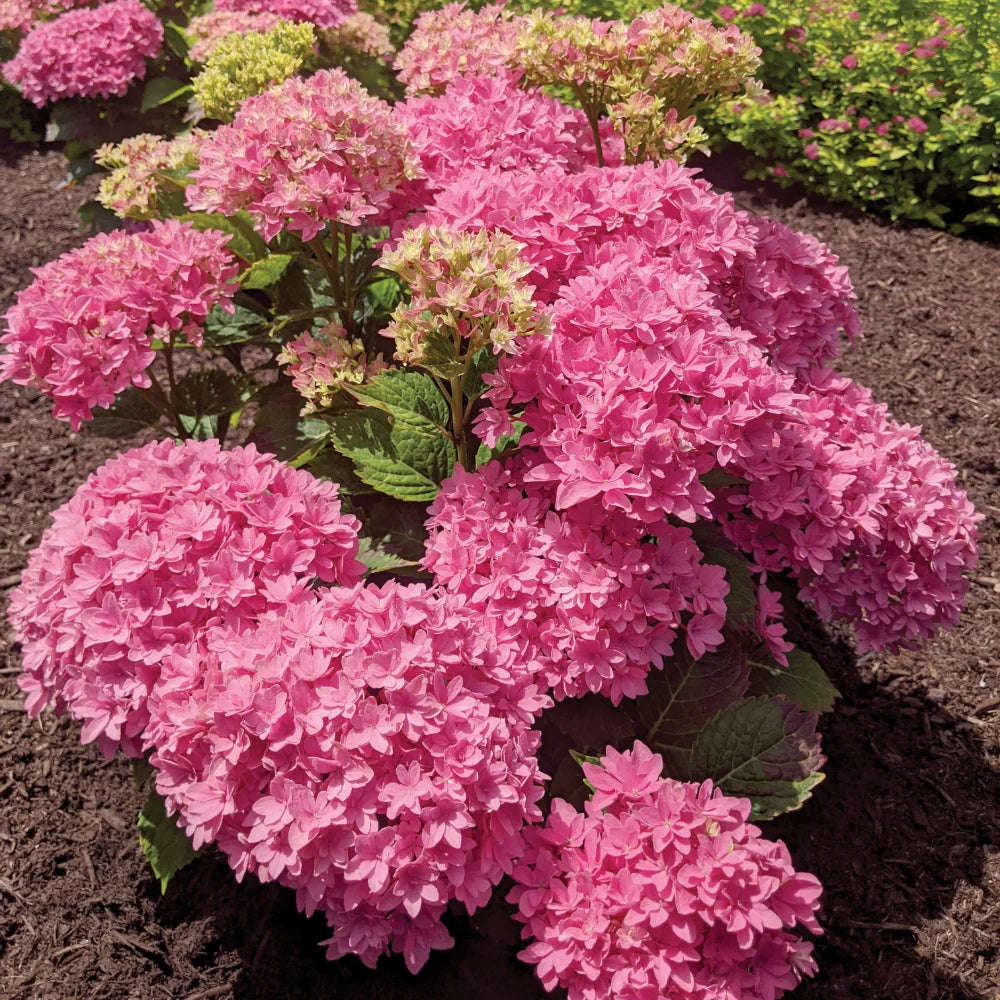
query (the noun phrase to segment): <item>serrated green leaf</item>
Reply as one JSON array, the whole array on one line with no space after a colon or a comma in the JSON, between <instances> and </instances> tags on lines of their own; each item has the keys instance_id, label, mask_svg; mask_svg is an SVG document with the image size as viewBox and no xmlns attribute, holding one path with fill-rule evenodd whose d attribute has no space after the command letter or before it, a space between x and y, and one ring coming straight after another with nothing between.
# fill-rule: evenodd
<instances>
[{"instance_id":1,"label":"serrated green leaf","mask_svg":"<svg viewBox=\"0 0 1000 1000\"><path fill-rule=\"evenodd\" d=\"M249 268L243 272L239 279L241 286L245 289L253 289L262 290L270 287L279 281L287 270L293 259L291 254L272 254L253 262Z\"/></svg>"},{"instance_id":2,"label":"serrated green leaf","mask_svg":"<svg viewBox=\"0 0 1000 1000\"><path fill-rule=\"evenodd\" d=\"M259 406L256 422L249 438L257 447L296 467L307 464L320 454L329 441L330 427L325 421L316 417L300 417L304 401L286 379L281 379L261 392L257 398Z\"/></svg>"},{"instance_id":3,"label":"serrated green leaf","mask_svg":"<svg viewBox=\"0 0 1000 1000\"><path fill-rule=\"evenodd\" d=\"M645 741L653 748L689 748L710 718L724 708L740 700L746 692L749 682L749 666L740 644L730 639L722 647L695 661L686 648L664 661L662 670L651 670L647 678L648 693L635 701L635 709L646 731Z\"/></svg>"},{"instance_id":4,"label":"serrated green leaf","mask_svg":"<svg viewBox=\"0 0 1000 1000\"><path fill-rule=\"evenodd\" d=\"M365 537L359 538L358 558L367 568L368 573L374 574L404 570L412 570L419 567L419 561L404 558L393 551L390 535L380 539Z\"/></svg>"},{"instance_id":5,"label":"serrated green leaf","mask_svg":"<svg viewBox=\"0 0 1000 1000\"><path fill-rule=\"evenodd\" d=\"M198 369L187 373L177 382L175 401L179 413L197 421L204 417L231 413L241 408L243 404L243 397L240 389L232 377L225 372L217 369Z\"/></svg>"},{"instance_id":6,"label":"serrated green leaf","mask_svg":"<svg viewBox=\"0 0 1000 1000\"><path fill-rule=\"evenodd\" d=\"M457 353L452 336L436 330L429 330L421 344L422 350L420 366L441 378L448 380L462 376L465 371L465 361L461 359Z\"/></svg>"},{"instance_id":7,"label":"serrated green leaf","mask_svg":"<svg viewBox=\"0 0 1000 1000\"><path fill-rule=\"evenodd\" d=\"M807 711L824 713L833 710L835 701L840 695L818 662L803 650L796 648L787 653L788 667L783 667L764 655L750 659L750 690L753 695L771 696L782 695Z\"/></svg>"},{"instance_id":8,"label":"serrated green leaf","mask_svg":"<svg viewBox=\"0 0 1000 1000\"><path fill-rule=\"evenodd\" d=\"M117 438L128 437L148 428L160 426L160 411L142 395L138 389L130 388L121 393L108 410L95 410L92 419L88 425L90 432L102 437Z\"/></svg>"},{"instance_id":9,"label":"serrated green leaf","mask_svg":"<svg viewBox=\"0 0 1000 1000\"><path fill-rule=\"evenodd\" d=\"M336 416L332 423L331 437L335 448L353 461L359 478L380 492L407 501L430 501L437 495L441 481L452 473L456 459L454 447L450 441L442 436L422 433L404 425L394 424L388 412L371 407L358 411L347 411Z\"/></svg>"},{"instance_id":10,"label":"serrated green leaf","mask_svg":"<svg viewBox=\"0 0 1000 1000\"><path fill-rule=\"evenodd\" d=\"M217 305L210 311L205 320L203 341L208 347L217 347L248 342L266 331L266 322L262 317L253 311L242 306L236 306L233 313L229 313Z\"/></svg>"},{"instance_id":11,"label":"serrated green leaf","mask_svg":"<svg viewBox=\"0 0 1000 1000\"><path fill-rule=\"evenodd\" d=\"M407 428L417 433L435 437L450 438L448 427L450 415L448 404L430 376L421 373L389 370L381 372L371 383L359 385L344 385L345 390L365 405L379 408L390 415L395 426Z\"/></svg>"},{"instance_id":12,"label":"serrated green leaf","mask_svg":"<svg viewBox=\"0 0 1000 1000\"><path fill-rule=\"evenodd\" d=\"M825 761L816 729L817 716L780 696L749 698L723 709L709 720L699 734L688 756L684 774L674 776L693 781L710 779L727 794L751 799L751 819L768 819L801 806L824 776L819 770Z\"/></svg>"},{"instance_id":13,"label":"serrated green leaf","mask_svg":"<svg viewBox=\"0 0 1000 1000\"><path fill-rule=\"evenodd\" d=\"M477 399L489 388L483 380L483 375L494 372L499 362L499 355L495 353L491 344L486 344L473 355L464 389L466 397L471 400Z\"/></svg>"},{"instance_id":14,"label":"serrated green leaf","mask_svg":"<svg viewBox=\"0 0 1000 1000\"><path fill-rule=\"evenodd\" d=\"M145 112L161 106L192 92L191 85L170 77L157 77L147 81L144 87L140 107L140 112Z\"/></svg>"},{"instance_id":15,"label":"serrated green leaf","mask_svg":"<svg viewBox=\"0 0 1000 1000\"><path fill-rule=\"evenodd\" d=\"M168 22L164 28L164 38L167 44L177 57L185 61L190 50L190 46L186 36L179 26L172 22Z\"/></svg>"},{"instance_id":16,"label":"serrated green leaf","mask_svg":"<svg viewBox=\"0 0 1000 1000\"><path fill-rule=\"evenodd\" d=\"M143 854L160 883L161 892L165 893L170 880L174 874L196 857L199 852L195 851L185 832L178 827L176 817L167 817L163 798L153 788L138 816L137 825L139 841Z\"/></svg>"}]
</instances>

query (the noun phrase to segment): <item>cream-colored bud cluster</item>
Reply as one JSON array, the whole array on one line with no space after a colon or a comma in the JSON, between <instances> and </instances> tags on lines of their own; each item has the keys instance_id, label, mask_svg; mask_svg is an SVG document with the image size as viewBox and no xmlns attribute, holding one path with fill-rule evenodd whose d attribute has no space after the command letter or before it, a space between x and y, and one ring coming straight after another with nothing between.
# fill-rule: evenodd
<instances>
[{"instance_id":1,"label":"cream-colored bud cluster","mask_svg":"<svg viewBox=\"0 0 1000 1000\"><path fill-rule=\"evenodd\" d=\"M195 104L204 117L224 122L232 121L243 100L263 92L295 75L314 55L318 41L313 24L283 21L267 31L232 35L218 42L208 57L203 71L192 80Z\"/></svg>"},{"instance_id":2,"label":"cream-colored bud cluster","mask_svg":"<svg viewBox=\"0 0 1000 1000\"><path fill-rule=\"evenodd\" d=\"M121 218L146 221L159 217L157 195L162 186L162 171L190 171L198 165L198 145L207 133L196 129L171 139L151 134L141 134L128 138L117 144L108 143L98 148L95 154L96 163L111 172L100 183L97 199L101 205Z\"/></svg>"},{"instance_id":3,"label":"cream-colored bud cluster","mask_svg":"<svg viewBox=\"0 0 1000 1000\"><path fill-rule=\"evenodd\" d=\"M409 364L425 364L429 344L450 346L449 356L457 362L469 358L488 343L496 351L516 352L516 338L548 332L551 320L533 298L531 284L526 280L531 268L519 256L524 246L502 232L463 232L443 227L420 226L405 233L396 249L382 256L381 266L399 275L412 291L411 303L398 306L385 333L396 340L396 358Z\"/></svg>"}]
</instances>

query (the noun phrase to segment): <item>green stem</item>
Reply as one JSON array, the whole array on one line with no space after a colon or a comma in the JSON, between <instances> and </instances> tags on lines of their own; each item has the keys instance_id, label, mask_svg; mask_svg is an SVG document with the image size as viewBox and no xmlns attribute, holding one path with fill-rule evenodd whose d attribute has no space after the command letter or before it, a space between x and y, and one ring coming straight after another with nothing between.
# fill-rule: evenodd
<instances>
[{"instance_id":1,"label":"green stem","mask_svg":"<svg viewBox=\"0 0 1000 1000\"><path fill-rule=\"evenodd\" d=\"M466 436L463 405L464 393L463 395L464 376L450 380L451 391L450 398L453 428L453 435L455 439L458 453L458 461L464 468L469 469L468 452L468 444Z\"/></svg>"}]
</instances>

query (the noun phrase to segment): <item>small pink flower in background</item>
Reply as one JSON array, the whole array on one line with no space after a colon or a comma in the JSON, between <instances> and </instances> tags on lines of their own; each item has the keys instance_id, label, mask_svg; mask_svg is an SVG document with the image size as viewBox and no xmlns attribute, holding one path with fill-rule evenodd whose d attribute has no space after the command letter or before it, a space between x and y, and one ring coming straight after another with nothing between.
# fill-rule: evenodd
<instances>
[{"instance_id":1,"label":"small pink flower in background","mask_svg":"<svg viewBox=\"0 0 1000 1000\"><path fill-rule=\"evenodd\" d=\"M920 59L928 59L933 58L936 54L936 49L931 47L917 47L913 53L914 57Z\"/></svg>"},{"instance_id":2,"label":"small pink flower in background","mask_svg":"<svg viewBox=\"0 0 1000 1000\"><path fill-rule=\"evenodd\" d=\"M818 145L814 143L810 143L805 146L803 152L807 159L812 160L816 160L819 156L819 149Z\"/></svg>"},{"instance_id":3,"label":"small pink flower in background","mask_svg":"<svg viewBox=\"0 0 1000 1000\"><path fill-rule=\"evenodd\" d=\"M787 177L788 173L787 169L781 164L777 164L772 168L774 176L779 177Z\"/></svg>"},{"instance_id":4,"label":"small pink flower in background","mask_svg":"<svg viewBox=\"0 0 1000 1000\"><path fill-rule=\"evenodd\" d=\"M748 18L751 17L765 16L767 13L767 8L759 3L754 3L744 12L743 16Z\"/></svg>"},{"instance_id":5,"label":"small pink flower in background","mask_svg":"<svg viewBox=\"0 0 1000 1000\"><path fill-rule=\"evenodd\" d=\"M876 130L877 135L881 136L885 136L889 134L891 127L890 123L882 123L876 126Z\"/></svg>"},{"instance_id":6,"label":"small pink flower in background","mask_svg":"<svg viewBox=\"0 0 1000 1000\"><path fill-rule=\"evenodd\" d=\"M841 60L841 65L847 69L855 69L858 65L858 60L853 54L849 54Z\"/></svg>"},{"instance_id":7,"label":"small pink flower in background","mask_svg":"<svg viewBox=\"0 0 1000 1000\"><path fill-rule=\"evenodd\" d=\"M897 52L901 54L905 54L909 52L912 48L910 44L905 42L901 42L896 44L895 48Z\"/></svg>"},{"instance_id":8,"label":"small pink flower in background","mask_svg":"<svg viewBox=\"0 0 1000 1000\"><path fill-rule=\"evenodd\" d=\"M904 116L900 114L893 115L893 122L896 124L900 124L904 122Z\"/></svg>"},{"instance_id":9,"label":"small pink flower in background","mask_svg":"<svg viewBox=\"0 0 1000 1000\"><path fill-rule=\"evenodd\" d=\"M358 9L356 0L215 0L214 11L226 13L271 14L286 20L313 23L319 28L333 28L341 24L346 17L357 13Z\"/></svg>"},{"instance_id":10,"label":"small pink flower in background","mask_svg":"<svg viewBox=\"0 0 1000 1000\"><path fill-rule=\"evenodd\" d=\"M871 124L871 120L864 116L860 116L857 121L857 126L859 130L865 130L869 128Z\"/></svg>"},{"instance_id":11,"label":"small pink flower in background","mask_svg":"<svg viewBox=\"0 0 1000 1000\"><path fill-rule=\"evenodd\" d=\"M728 23L733 21L738 17L738 12L730 6L726 5L719 8L716 12L717 16L722 20Z\"/></svg>"},{"instance_id":12,"label":"small pink flower in background","mask_svg":"<svg viewBox=\"0 0 1000 1000\"><path fill-rule=\"evenodd\" d=\"M799 138L809 139L815 137L815 132L810 128L804 128L799 130L798 135Z\"/></svg>"},{"instance_id":13,"label":"small pink flower in background","mask_svg":"<svg viewBox=\"0 0 1000 1000\"><path fill-rule=\"evenodd\" d=\"M918 116L913 116L908 119L907 124L908 128L913 132L920 134L927 132L928 127L925 121Z\"/></svg>"},{"instance_id":14,"label":"small pink flower in background","mask_svg":"<svg viewBox=\"0 0 1000 1000\"><path fill-rule=\"evenodd\" d=\"M850 11L847 15L848 19L852 21L856 21L860 20L861 15L859 11Z\"/></svg>"}]
</instances>

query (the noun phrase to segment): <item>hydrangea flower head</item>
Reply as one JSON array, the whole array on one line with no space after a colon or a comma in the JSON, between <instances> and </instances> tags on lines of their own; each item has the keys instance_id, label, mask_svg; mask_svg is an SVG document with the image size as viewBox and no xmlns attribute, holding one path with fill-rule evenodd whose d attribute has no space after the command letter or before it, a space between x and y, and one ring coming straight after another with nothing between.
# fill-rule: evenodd
<instances>
[{"instance_id":1,"label":"hydrangea flower head","mask_svg":"<svg viewBox=\"0 0 1000 1000\"><path fill-rule=\"evenodd\" d=\"M252 12L229 10L213 10L207 13L192 18L187 27L185 33L191 41L188 57L194 62L204 64L219 42L232 35L243 35L253 32L265 33L286 20L277 14L269 11Z\"/></svg>"},{"instance_id":2,"label":"hydrangea flower head","mask_svg":"<svg viewBox=\"0 0 1000 1000\"><path fill-rule=\"evenodd\" d=\"M343 383L359 384L369 380L386 366L379 360L367 361L364 345L358 340L350 338L338 321L333 321L325 328L314 333L306 332L286 345L278 357L278 362L286 366L295 388L306 401L302 413L306 414L329 408Z\"/></svg>"},{"instance_id":3,"label":"hydrangea flower head","mask_svg":"<svg viewBox=\"0 0 1000 1000\"><path fill-rule=\"evenodd\" d=\"M231 121L243 101L283 82L298 72L314 54L317 38L314 27L310 24L282 20L267 30L234 34L220 40L213 46L202 71L192 79L193 98L204 117L226 122Z\"/></svg>"},{"instance_id":4,"label":"hydrangea flower head","mask_svg":"<svg viewBox=\"0 0 1000 1000\"><path fill-rule=\"evenodd\" d=\"M96 741L108 756L121 744L127 755L142 755L142 734L149 717L149 699L165 657L175 645L194 651L202 631L215 622L244 627L269 609L282 608L306 597L313 579L354 585L364 570L356 558L358 521L341 513L336 486L288 466L250 446L223 452L214 441L177 443L162 440L117 456L99 469L53 517L53 523L34 552L10 603L10 620L23 649L24 672L19 681L32 717L49 705L83 722L83 742Z\"/></svg>"},{"instance_id":5,"label":"hydrangea flower head","mask_svg":"<svg viewBox=\"0 0 1000 1000\"><path fill-rule=\"evenodd\" d=\"M398 78L406 87L407 95L442 93L447 85L463 75L492 75L502 71L517 71L515 55L521 20L513 16L502 3L487 6L478 11L467 9L464 2L449 4L439 10L424 11L416 20L413 31L400 51L394 64Z\"/></svg>"},{"instance_id":6,"label":"hydrangea flower head","mask_svg":"<svg viewBox=\"0 0 1000 1000\"><path fill-rule=\"evenodd\" d=\"M345 18L358 12L356 0L216 0L215 10L223 12L270 13L292 22L308 22L313 24L319 29L331 28L336 26Z\"/></svg>"},{"instance_id":7,"label":"hydrangea flower head","mask_svg":"<svg viewBox=\"0 0 1000 1000\"><path fill-rule=\"evenodd\" d=\"M396 51L391 41L389 28L364 11L348 15L335 25L322 31L321 36L327 58L339 65L360 55L380 63L391 63Z\"/></svg>"},{"instance_id":8,"label":"hydrangea flower head","mask_svg":"<svg viewBox=\"0 0 1000 1000\"><path fill-rule=\"evenodd\" d=\"M524 937L531 941L520 957L533 964L546 990L564 987L570 1000L643 1000L654 997L731 998L735 1000L775 999L816 971L811 946L791 933L797 924L814 933L821 933L815 915L822 887L813 875L795 872L784 844L763 839L759 828L749 823L750 801L726 796L707 781L700 786L662 778L662 758L637 741L632 750L618 754L610 747L598 765L584 764L584 773L595 791L583 814L556 798L545 825L526 830L527 852L514 869L515 887L507 898L517 904Z\"/></svg>"},{"instance_id":9,"label":"hydrangea flower head","mask_svg":"<svg viewBox=\"0 0 1000 1000\"><path fill-rule=\"evenodd\" d=\"M35 270L35 282L19 293L15 304L6 315L7 331L0 339L7 352L0 356L0 379L37 387L54 399L54 417L68 420L75 431L91 417L94 407L109 408L117 395L130 385L146 388L151 384L146 372L155 357L150 341L180 333L200 346L204 317L217 303L230 310L239 266L227 247L228 235L214 230L197 231L189 223L154 221L147 232L98 234L82 246Z\"/></svg>"},{"instance_id":10,"label":"hydrangea flower head","mask_svg":"<svg viewBox=\"0 0 1000 1000\"><path fill-rule=\"evenodd\" d=\"M121 218L145 221L158 217L157 194L160 187L156 174L160 171L189 171L198 165L198 145L208 134L198 128L170 139L146 133L128 138L117 144L106 143L95 151L95 161L110 172L101 181L97 199L106 208Z\"/></svg>"},{"instance_id":11,"label":"hydrangea flower head","mask_svg":"<svg viewBox=\"0 0 1000 1000\"><path fill-rule=\"evenodd\" d=\"M322 70L307 80L293 77L277 88L245 101L232 123L219 129L202 146L200 164L187 191L188 205L195 210L232 214L246 209L265 240L288 227L308 241L318 235L331 220L355 227L372 221L389 206L393 194L420 171L419 162L404 129L385 102L372 97L339 69Z\"/></svg>"},{"instance_id":12,"label":"hydrangea flower head","mask_svg":"<svg viewBox=\"0 0 1000 1000\"><path fill-rule=\"evenodd\" d=\"M535 303L531 287L524 279L531 269L519 259L520 245L506 234L483 231L472 233L437 227L420 226L405 232L395 248L383 254L379 264L399 275L411 290L412 300L397 307L384 334L396 341L396 358L410 364L421 364L431 342L443 342L457 358L471 356L489 343L494 352L516 352L519 339L549 331L548 316Z\"/></svg>"},{"instance_id":13,"label":"hydrangea flower head","mask_svg":"<svg viewBox=\"0 0 1000 1000\"><path fill-rule=\"evenodd\" d=\"M25 36L15 57L2 66L4 77L19 88L24 97L40 107L49 102L74 97L122 97L134 80L145 78L147 61L160 53L163 37L163 27L158 18L137 0L110 0L95 7L70 10L49 22L39 23Z\"/></svg>"},{"instance_id":14,"label":"hydrangea flower head","mask_svg":"<svg viewBox=\"0 0 1000 1000\"><path fill-rule=\"evenodd\" d=\"M197 845L214 840L241 878L247 871L296 889L302 909L323 912L334 934L326 943L330 959L353 953L371 967L387 951L401 952L415 973L432 950L453 944L440 919L451 899L471 910L483 905L522 849L522 828L540 819L541 777L534 755L540 737L519 714L505 711L497 680L520 671L521 657L513 634L464 609L460 602L419 586L391 582L381 587L331 588L282 612L263 615L257 628L237 633L223 626L209 632L202 653L179 651L166 665L154 698L149 736L158 789ZM538 700L522 683L520 696Z\"/></svg>"}]
</instances>

